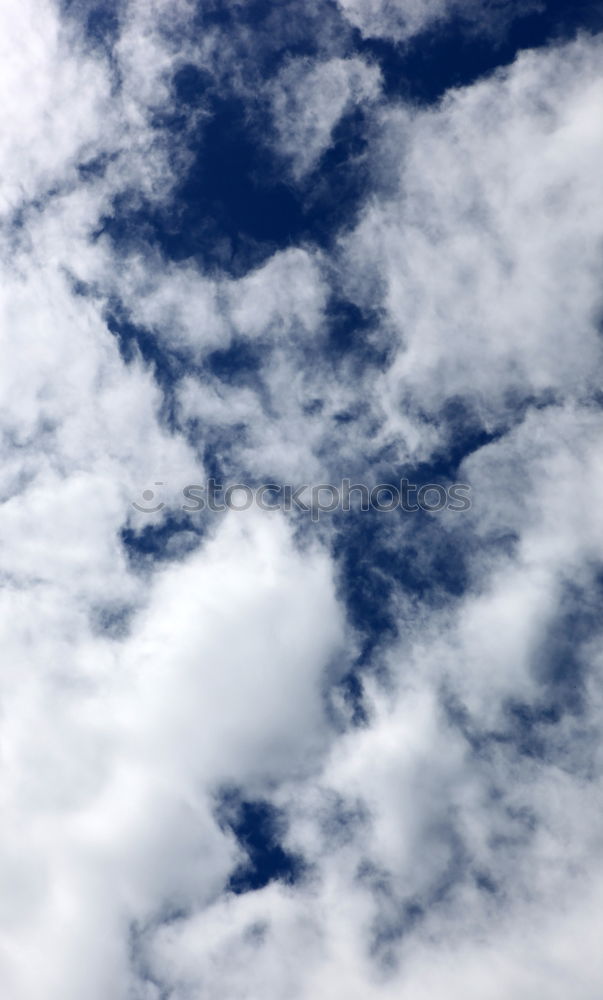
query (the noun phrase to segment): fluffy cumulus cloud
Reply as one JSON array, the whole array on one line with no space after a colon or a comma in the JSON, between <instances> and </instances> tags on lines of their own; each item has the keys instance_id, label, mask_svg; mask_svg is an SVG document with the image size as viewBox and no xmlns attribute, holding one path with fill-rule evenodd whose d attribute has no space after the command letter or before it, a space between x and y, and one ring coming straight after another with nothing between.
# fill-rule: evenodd
<instances>
[{"instance_id":1,"label":"fluffy cumulus cloud","mask_svg":"<svg viewBox=\"0 0 603 1000\"><path fill-rule=\"evenodd\" d=\"M601 224L599 167L603 138L597 122L602 93L599 45L579 43L547 54L522 54L510 70L447 96L437 108L418 115L402 107L387 115L383 134L382 181L392 192L368 205L344 249L354 287L374 296L368 277L382 284L381 300L403 346L383 378L383 390L394 422L404 413L401 401L435 415L450 397L464 396L492 426L504 418L507 398L589 398L596 390L601 361L599 272ZM575 170L576 148L580 150L580 173Z\"/></svg>"},{"instance_id":2,"label":"fluffy cumulus cloud","mask_svg":"<svg viewBox=\"0 0 603 1000\"><path fill-rule=\"evenodd\" d=\"M522 52L486 76L450 79L435 104L410 102L408 85L419 64L401 51L454 20L467 45L499 47L511 10L465 2L166 3L75 4L30 0L0 13L0 88L6 115L0 146L0 457L0 617L3 639L1 682L0 994L8 1000L311 1000L597 999L601 993L603 629L602 237L602 38L590 29ZM208 481L277 490L340 482L467 484L470 510L306 512L301 508L217 511L184 502L183 487Z\"/></svg>"}]
</instances>

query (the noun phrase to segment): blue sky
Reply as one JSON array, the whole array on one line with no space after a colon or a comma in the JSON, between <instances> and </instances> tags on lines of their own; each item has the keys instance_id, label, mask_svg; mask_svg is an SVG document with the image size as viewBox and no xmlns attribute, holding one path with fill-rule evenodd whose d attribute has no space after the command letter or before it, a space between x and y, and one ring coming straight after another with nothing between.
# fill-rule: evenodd
<instances>
[{"instance_id":1,"label":"blue sky","mask_svg":"<svg viewBox=\"0 0 603 1000\"><path fill-rule=\"evenodd\" d=\"M0 994L8 1000L506 1000L599 1000L603 971L600 945L603 896L601 797L603 526L602 300L603 4L597 0L118 0L25 0L0 12L1 421L0 600L4 652L0 696L3 826L0 836ZM306 484L465 484L472 497L468 510L261 510L183 510L184 487L209 481L280 491Z\"/></svg>"}]
</instances>

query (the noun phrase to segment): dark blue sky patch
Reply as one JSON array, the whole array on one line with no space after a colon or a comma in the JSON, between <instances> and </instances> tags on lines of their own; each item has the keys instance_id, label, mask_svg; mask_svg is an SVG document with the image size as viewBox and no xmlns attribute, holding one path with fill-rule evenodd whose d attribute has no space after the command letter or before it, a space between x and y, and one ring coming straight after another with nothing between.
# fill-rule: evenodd
<instances>
[{"instance_id":1,"label":"dark blue sky patch","mask_svg":"<svg viewBox=\"0 0 603 1000\"><path fill-rule=\"evenodd\" d=\"M168 258L176 260L196 258L205 271L222 270L234 276L239 276L258 266L278 249L290 246L298 240L303 230L303 213L299 198L282 177L270 152L263 147L261 135L256 134L246 105L239 98L213 97L211 108L211 118L202 124L195 137L189 140L196 150L194 164L175 191L173 202L161 211L155 210L145 219L133 221L150 223L152 239Z\"/></svg>"},{"instance_id":2,"label":"dark blue sky patch","mask_svg":"<svg viewBox=\"0 0 603 1000\"><path fill-rule=\"evenodd\" d=\"M339 594L345 606L349 621L359 636L359 652L345 679L344 697L348 700L353 725L363 725L367 720L362 698L362 677L367 670L387 680L379 652L401 635L400 628L408 624L400 620L395 596L404 595L434 608L461 598L470 584L469 558L470 548L464 535L458 538L442 529L434 519L420 511L411 513L399 512L352 511L341 514L333 546L333 554L336 562ZM411 531L401 529L399 518L411 518Z\"/></svg>"},{"instance_id":3,"label":"dark blue sky patch","mask_svg":"<svg viewBox=\"0 0 603 1000\"><path fill-rule=\"evenodd\" d=\"M283 814L267 801L260 800L252 801L245 800L236 790L223 790L218 799L216 814L222 828L231 830L247 857L231 875L228 884L229 891L239 894L259 889L276 879L292 886L306 874L306 866L302 857L283 848L281 841L286 831L286 824Z\"/></svg>"},{"instance_id":4,"label":"dark blue sky patch","mask_svg":"<svg viewBox=\"0 0 603 1000\"><path fill-rule=\"evenodd\" d=\"M212 108L212 118L204 128L197 161L182 191L182 195L198 205L198 212L209 211L224 231L233 239L242 234L259 241L268 241L280 244L291 239L299 230L301 218L300 208L292 191L282 182L268 153L263 149L260 135L254 135L248 107L239 98L215 98Z\"/></svg>"},{"instance_id":5,"label":"dark blue sky patch","mask_svg":"<svg viewBox=\"0 0 603 1000\"><path fill-rule=\"evenodd\" d=\"M121 530L120 539L131 565L142 570L152 568L154 563L183 557L197 548L203 537L205 525L202 520L194 519L179 511L175 511L164 514L148 514L149 522L136 529L128 526Z\"/></svg>"},{"instance_id":6,"label":"dark blue sky patch","mask_svg":"<svg viewBox=\"0 0 603 1000\"><path fill-rule=\"evenodd\" d=\"M371 318L357 306L353 303L343 298L332 296L325 310L328 324L328 343L330 347L336 354L345 353L353 349L358 343L363 341L365 332L370 328Z\"/></svg>"},{"instance_id":7,"label":"dark blue sky patch","mask_svg":"<svg viewBox=\"0 0 603 1000\"><path fill-rule=\"evenodd\" d=\"M260 373L267 356L266 348L257 344L241 339L234 339L229 346L212 352L207 356L205 364L210 373L220 380L230 385L245 386L256 388L260 385Z\"/></svg>"},{"instance_id":8,"label":"dark blue sky patch","mask_svg":"<svg viewBox=\"0 0 603 1000\"><path fill-rule=\"evenodd\" d=\"M372 126L364 110L357 106L343 115L333 130L330 144L323 154L316 168L303 183L304 201L304 228L302 234L305 239L323 248L333 249L334 239L344 229L352 229L356 223L363 199L369 188L370 172L370 147Z\"/></svg>"},{"instance_id":9,"label":"dark blue sky patch","mask_svg":"<svg viewBox=\"0 0 603 1000\"><path fill-rule=\"evenodd\" d=\"M323 350L325 362L330 361L336 368L344 364L346 372L350 370L350 364L357 375L367 368L385 369L390 354L391 344L382 326L379 310L363 308L341 294L334 290L325 306L325 337Z\"/></svg>"},{"instance_id":10,"label":"dark blue sky patch","mask_svg":"<svg viewBox=\"0 0 603 1000\"><path fill-rule=\"evenodd\" d=\"M396 591L405 592L434 606L462 596L471 582L468 562L470 547L464 533L457 537L437 524L437 516L418 511L414 512L395 511L389 513L370 510L341 513L333 550L338 568L340 590L352 624L365 638L363 660L368 661L376 648L396 638L398 615L392 600ZM410 531L405 531L400 522L400 518L409 518ZM396 483L399 479L382 479L384 483Z\"/></svg>"},{"instance_id":11,"label":"dark blue sky patch","mask_svg":"<svg viewBox=\"0 0 603 1000\"><path fill-rule=\"evenodd\" d=\"M332 144L324 154L317 169L300 189L295 187L284 162L263 140L271 134L271 124L262 106L250 106L238 98L216 98L213 103L211 121L204 126L198 140L198 153L196 163L176 195L182 215L181 232L163 247L171 256L196 255L205 268L219 267L237 276L260 264L274 252L306 241L326 247L343 223L351 226L367 184L366 135L367 122L359 108L342 118L334 130Z\"/></svg>"},{"instance_id":12,"label":"dark blue sky patch","mask_svg":"<svg viewBox=\"0 0 603 1000\"><path fill-rule=\"evenodd\" d=\"M88 37L100 43L109 44L115 42L118 38L120 27L118 12L119 8L119 2L109 3L105 1L102 5L93 6L88 15L86 21L86 32Z\"/></svg>"},{"instance_id":13,"label":"dark blue sky patch","mask_svg":"<svg viewBox=\"0 0 603 1000\"><path fill-rule=\"evenodd\" d=\"M187 63L179 68L175 73L172 82L175 98L178 103L196 107L200 105L213 88L213 78L209 72L191 63Z\"/></svg>"},{"instance_id":14,"label":"dark blue sky patch","mask_svg":"<svg viewBox=\"0 0 603 1000\"><path fill-rule=\"evenodd\" d=\"M336 538L333 551L338 567L340 588L351 623L364 637L370 649L393 639L396 634L396 620L390 603L397 567L381 543L379 519L387 516L368 511L356 513L351 511L344 514L342 527Z\"/></svg>"},{"instance_id":15,"label":"dark blue sky patch","mask_svg":"<svg viewBox=\"0 0 603 1000\"><path fill-rule=\"evenodd\" d=\"M334 131L332 146L325 152L315 173L300 187L295 187L285 162L269 145L273 128L266 109L258 102L246 102L238 96L208 95L205 84L200 85L189 69L182 84L188 103L203 99L208 105L208 114L191 134L188 115L175 108L165 109L154 123L168 145L186 144L194 153L194 162L164 206L152 205L137 193L125 192L114 199L111 213L103 218L96 234L106 234L121 251L138 250L145 246L156 248L169 260L195 259L203 271L240 277L258 266L277 251L305 243L329 247L342 225L352 226L368 184L367 123L360 108L343 117Z\"/></svg>"}]
</instances>

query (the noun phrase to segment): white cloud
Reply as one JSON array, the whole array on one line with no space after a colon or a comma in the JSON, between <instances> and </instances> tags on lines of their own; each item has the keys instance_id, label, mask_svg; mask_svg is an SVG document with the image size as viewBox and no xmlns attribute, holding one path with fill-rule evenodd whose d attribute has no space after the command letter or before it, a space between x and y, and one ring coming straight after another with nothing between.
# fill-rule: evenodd
<instances>
[{"instance_id":1,"label":"white cloud","mask_svg":"<svg viewBox=\"0 0 603 1000\"><path fill-rule=\"evenodd\" d=\"M282 774L305 773L328 737L319 680L343 641L341 616L335 600L328 559L318 551L296 552L283 522L233 514L219 528L212 542L185 561L169 566L151 582L128 637L119 642L90 637L84 620L73 618L72 604L86 599L86 589L66 589L69 569L45 558L63 584L60 605L51 584L5 594L4 607L16 636L37 616L44 633L44 643L28 649L26 674L11 671L4 693L5 802L4 873L18 898L18 920L10 910L4 913L5 935L17 933L21 944L8 947L8 983L14 977L14 1000L40 995L76 998L85 986L91 996L128 996L127 924L156 919L164 910L202 906L219 892L237 855L211 816L211 793L223 782L256 783L259 790ZM97 556L93 562L106 587L116 566L103 567ZM93 557L92 545L80 536L80 546ZM15 655L27 650L23 631ZM22 863L37 858L32 875ZM64 634L56 635L61 618Z\"/></svg>"},{"instance_id":2,"label":"white cloud","mask_svg":"<svg viewBox=\"0 0 603 1000\"><path fill-rule=\"evenodd\" d=\"M363 4L360 0L337 0L346 18L365 35L371 37L391 37L397 41L408 38L417 33L427 25L443 17L447 9L448 4L447 0L369 0Z\"/></svg>"},{"instance_id":3,"label":"white cloud","mask_svg":"<svg viewBox=\"0 0 603 1000\"><path fill-rule=\"evenodd\" d=\"M424 30L436 28L450 18L459 17L465 22L465 27L472 25L487 33L503 30L508 21L542 9L541 0L528 0L517 9L506 0L337 0L346 19L366 37L384 38L397 43L407 41Z\"/></svg>"},{"instance_id":4,"label":"white cloud","mask_svg":"<svg viewBox=\"0 0 603 1000\"><path fill-rule=\"evenodd\" d=\"M4 123L0 148L0 170L2 181L0 192L0 210L3 215L17 209L23 201L45 194L52 186L65 180L72 181L75 159L94 145L99 118L108 112L109 81L100 62L91 57L78 56L71 46L68 34L62 26L53 3L26 0L16 9L4 8L0 17L0 87L2 91Z\"/></svg>"},{"instance_id":5,"label":"white cloud","mask_svg":"<svg viewBox=\"0 0 603 1000\"><path fill-rule=\"evenodd\" d=\"M373 184L356 227L341 238L334 254L293 246L236 282L92 237L115 196L129 189L165 201L186 155L171 161L155 112L169 106L171 72L186 56L214 66L217 35L176 45L163 30L171 18L190 31L191 5L130 4L114 54L123 84L111 97L115 68L61 26L54 6L33 1L2 17L7 48L0 76L9 111L1 160L5 217L21 210L21 226L6 225L2 235L2 505L0 509L2 676L1 990L9 1000L159 1000L163 986L177 1000L191 998L476 998L598 996L601 884L601 754L596 742L603 711L597 577L602 560L603 427L594 394L600 383L601 99L600 41L581 39L569 46L522 56L512 68L421 111L378 103L378 73L355 58L291 62L273 84L276 136L299 178L315 164L351 101L368 102L381 143L373 149ZM279 514L234 514L212 524L188 555L174 547L164 563L130 562L120 532L166 523L134 515L130 503L142 488L162 481L173 513L181 485L206 475L199 460L205 432L246 427L233 446L233 468L296 480L367 469L386 445L398 460L432 457L449 433L443 405L459 396L497 439L474 449L459 471L473 486L473 511L462 520L390 522L389 545L428 565L442 536L467 563L467 587L454 598L418 600L382 575L384 603L396 611L400 635L380 651L381 679L365 677L366 725L341 732L327 721L327 694L361 644L345 623L329 541L303 544ZM176 348L198 362L236 337L262 349L261 389L188 373L173 389L182 418L199 418L199 448L164 423L162 392L140 358L125 364L104 315L111 296L168 351ZM234 896L223 889L242 852L213 816L213 796L223 783L239 784L249 797L267 797L287 815L284 847L301 852L309 866L305 881ZM362 370L324 354L329 279L374 317L367 339L388 345L384 361ZM348 17L366 33L404 37L443 11L443 5L347 5ZM573 671L581 715L541 652L552 637ZM100 154L112 158L104 174L82 182L76 164ZM563 616L574 646L556 643Z\"/></svg>"},{"instance_id":6,"label":"white cloud","mask_svg":"<svg viewBox=\"0 0 603 1000\"><path fill-rule=\"evenodd\" d=\"M514 399L553 393L560 399L586 396L596 388L601 362L601 342L597 326L600 304L601 160L603 137L598 110L603 90L599 72L600 43L582 40L565 48L521 56L512 68L474 86L450 93L440 107L417 114L403 108L385 113L383 165L389 163L383 180L394 193L368 204L356 232L344 241L350 288L357 298L372 294L372 277L379 276L390 321L398 332L400 347L380 387L392 434L408 412L437 413L446 399L465 395L488 426L503 420Z\"/></svg>"},{"instance_id":7,"label":"white cloud","mask_svg":"<svg viewBox=\"0 0 603 1000\"><path fill-rule=\"evenodd\" d=\"M291 61L270 86L272 111L277 133L277 147L291 162L292 173L298 181L316 166L321 155L330 145L334 128L349 108L376 101L380 90L380 70L356 58L319 61L300 59Z\"/></svg>"}]
</instances>

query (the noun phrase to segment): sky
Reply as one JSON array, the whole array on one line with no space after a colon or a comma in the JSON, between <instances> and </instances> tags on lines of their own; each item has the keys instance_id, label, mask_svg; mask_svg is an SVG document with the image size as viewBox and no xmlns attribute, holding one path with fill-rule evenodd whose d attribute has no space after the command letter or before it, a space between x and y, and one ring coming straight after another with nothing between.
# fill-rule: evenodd
<instances>
[{"instance_id":1,"label":"sky","mask_svg":"<svg viewBox=\"0 0 603 1000\"><path fill-rule=\"evenodd\" d=\"M603 978L603 2L597 0L20 0L0 8L0 632L0 994L4 1000L586 1000L600 1000ZM428 485L447 496L460 485L468 504L334 505L320 501L346 480L355 486ZM209 509L208 481L240 489L227 509ZM304 485L311 502L281 502ZM264 486L265 504L237 501Z\"/></svg>"}]
</instances>

